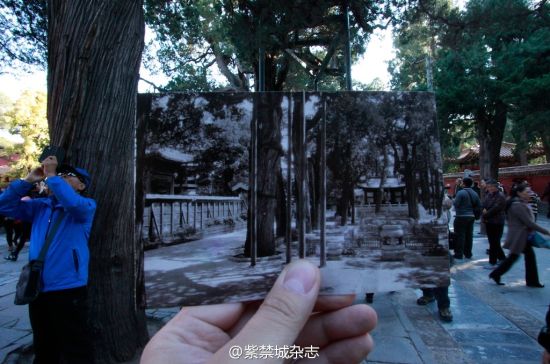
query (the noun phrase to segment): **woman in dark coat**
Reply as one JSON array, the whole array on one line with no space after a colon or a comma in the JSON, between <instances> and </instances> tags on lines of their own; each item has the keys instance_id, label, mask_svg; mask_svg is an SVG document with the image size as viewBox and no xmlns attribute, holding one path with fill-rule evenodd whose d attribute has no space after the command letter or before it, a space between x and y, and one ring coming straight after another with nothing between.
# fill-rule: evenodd
<instances>
[{"instance_id":1,"label":"woman in dark coat","mask_svg":"<svg viewBox=\"0 0 550 364\"><path fill-rule=\"evenodd\" d=\"M531 244L528 240L529 234L534 231L549 235L549 231L535 223L533 215L528 204L530 196L530 186L523 182L512 187L511 194L506 204L508 231L504 247L509 250L509 254L488 277L492 279L501 286L501 276L507 272L517 260L522 253L524 253L526 286L540 288L545 287L539 281L535 254Z\"/></svg>"}]
</instances>

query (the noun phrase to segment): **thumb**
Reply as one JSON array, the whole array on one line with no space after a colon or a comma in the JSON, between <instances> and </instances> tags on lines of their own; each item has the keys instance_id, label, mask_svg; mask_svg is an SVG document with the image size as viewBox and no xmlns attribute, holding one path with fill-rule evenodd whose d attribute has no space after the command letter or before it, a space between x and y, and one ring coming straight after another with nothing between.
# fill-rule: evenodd
<instances>
[{"instance_id":1,"label":"thumb","mask_svg":"<svg viewBox=\"0 0 550 364\"><path fill-rule=\"evenodd\" d=\"M228 343L228 347L237 345L243 348L249 345L266 345L277 346L292 345L310 316L318 295L320 284L320 272L317 267L305 260L297 260L286 267L276 281L273 287L256 313L233 339Z\"/></svg>"}]
</instances>

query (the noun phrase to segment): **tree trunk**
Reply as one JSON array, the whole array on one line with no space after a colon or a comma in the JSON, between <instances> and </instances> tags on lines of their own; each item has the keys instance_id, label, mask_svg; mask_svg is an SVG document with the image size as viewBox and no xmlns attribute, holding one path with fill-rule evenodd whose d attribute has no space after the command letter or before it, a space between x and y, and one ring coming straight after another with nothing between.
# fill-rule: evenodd
<instances>
[{"instance_id":1,"label":"tree trunk","mask_svg":"<svg viewBox=\"0 0 550 364\"><path fill-rule=\"evenodd\" d=\"M404 168L403 169L403 175L405 182L406 194L406 198L408 207L408 211L409 217L416 219L420 218L419 217L418 204L418 194L417 181L415 176L416 166L416 145L412 145L409 150L409 146L407 143L403 142L401 146L403 153Z\"/></svg>"},{"instance_id":2,"label":"tree trunk","mask_svg":"<svg viewBox=\"0 0 550 364\"><path fill-rule=\"evenodd\" d=\"M89 244L91 252L89 295L96 361L102 363L130 360L135 355L136 349L144 345L148 337L144 312L142 271L143 267L143 249L136 236L134 201L135 195L135 146L136 100L141 55L144 39L144 22L142 2L131 0L73 1L49 0L48 59L48 118L52 144L65 147L67 162L87 169L92 177L89 193L97 201L97 210Z\"/></svg>"},{"instance_id":3,"label":"tree trunk","mask_svg":"<svg viewBox=\"0 0 550 364\"><path fill-rule=\"evenodd\" d=\"M550 163L550 134L541 134L541 137L544 150L545 153L546 163Z\"/></svg>"},{"instance_id":4,"label":"tree trunk","mask_svg":"<svg viewBox=\"0 0 550 364\"><path fill-rule=\"evenodd\" d=\"M257 217L258 221L258 256L269 256L275 254L274 224L277 201L277 180L273 173L280 168L280 158L282 155L280 126L281 122L282 114L281 104L282 94L271 93L261 94L258 98L259 102L256 106L258 109L258 169L257 173L258 203Z\"/></svg>"},{"instance_id":5,"label":"tree trunk","mask_svg":"<svg viewBox=\"0 0 550 364\"><path fill-rule=\"evenodd\" d=\"M347 225L348 219L349 214L350 216L350 209L353 197L353 189L354 185L352 180L349 177L349 173L346 173L345 178L342 182L342 195L339 201L339 205L338 212L341 217L340 226L344 226Z\"/></svg>"},{"instance_id":6,"label":"tree trunk","mask_svg":"<svg viewBox=\"0 0 550 364\"><path fill-rule=\"evenodd\" d=\"M278 93L260 93L256 99L257 101L254 106L257 110L258 120L258 156L257 179L257 212L251 211L249 213L256 213L257 225L257 238L258 248L257 252L258 256L270 256L276 254L275 245L274 225L277 206L277 198L278 192L277 183L277 179L273 172L280 169L280 159L282 155L281 138L281 129L280 127L282 115L281 103L282 99L282 94ZM248 236L245 245L245 255L250 257L250 240ZM248 226L249 232L251 227L249 222Z\"/></svg>"},{"instance_id":7,"label":"tree trunk","mask_svg":"<svg viewBox=\"0 0 550 364\"><path fill-rule=\"evenodd\" d=\"M527 147L528 145L527 138L527 134L525 130L523 130L520 135L520 139L519 143L516 144L516 151L515 151L518 157L520 165L528 165Z\"/></svg>"},{"instance_id":8,"label":"tree trunk","mask_svg":"<svg viewBox=\"0 0 550 364\"><path fill-rule=\"evenodd\" d=\"M495 107L495 114L492 118L484 110L479 112L476 116L478 129L477 134L478 142L480 146L479 151L479 156L480 178L489 178L498 179L498 173L500 157L500 152L506 123L507 113L507 107L503 102L497 101Z\"/></svg>"},{"instance_id":9,"label":"tree trunk","mask_svg":"<svg viewBox=\"0 0 550 364\"><path fill-rule=\"evenodd\" d=\"M276 176L277 180L277 200L276 204L277 208L276 223L276 237L284 237L286 233L287 225L287 202L286 200L287 196L285 188L286 185L281 166L277 170Z\"/></svg>"}]
</instances>

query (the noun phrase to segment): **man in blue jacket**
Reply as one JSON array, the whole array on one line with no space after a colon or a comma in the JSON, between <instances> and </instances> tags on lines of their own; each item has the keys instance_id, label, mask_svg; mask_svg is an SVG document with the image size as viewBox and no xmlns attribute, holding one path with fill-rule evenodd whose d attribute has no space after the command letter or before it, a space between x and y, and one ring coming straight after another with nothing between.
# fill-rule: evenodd
<instances>
[{"instance_id":1,"label":"man in blue jacket","mask_svg":"<svg viewBox=\"0 0 550 364\"><path fill-rule=\"evenodd\" d=\"M474 209L481 207L481 202L477 194L472 190L473 180L469 177L464 177L463 182L464 188L457 192L455 199L453 203L456 213L454 223L455 240L454 259L463 259L464 255L468 259L472 258L473 236L473 228L475 220Z\"/></svg>"},{"instance_id":2,"label":"man in blue jacket","mask_svg":"<svg viewBox=\"0 0 550 364\"><path fill-rule=\"evenodd\" d=\"M89 256L88 241L96 208L96 204L94 200L83 195L90 182L90 176L84 169L63 165L58 167L56 156L50 156L44 160L42 166L31 171L26 178L12 182L7 189L0 197L0 214L26 221L32 222L32 228L29 252L29 260L37 259L49 229L63 210L62 219L45 256L42 277L42 289L37 299L29 304L29 313L33 334L33 341L35 353L35 363L90 363L93 359L87 322L87 289ZM29 200L20 200L32 189L34 184L44 180L50 193L48 197Z\"/></svg>"}]
</instances>

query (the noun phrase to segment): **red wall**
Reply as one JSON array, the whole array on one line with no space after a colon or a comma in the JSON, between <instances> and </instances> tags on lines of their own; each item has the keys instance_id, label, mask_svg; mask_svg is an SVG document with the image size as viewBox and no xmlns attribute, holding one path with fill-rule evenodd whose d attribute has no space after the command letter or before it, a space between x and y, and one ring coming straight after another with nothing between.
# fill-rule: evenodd
<instances>
[{"instance_id":1,"label":"red wall","mask_svg":"<svg viewBox=\"0 0 550 364\"><path fill-rule=\"evenodd\" d=\"M546 186L550 181L550 175L522 175L518 174L518 175L509 176L509 175L499 178L499 182L503 185L507 194L510 190L514 180L517 179L526 180L531 186L532 190L536 192L540 196L542 196ZM444 183L445 185L449 184L451 188L448 194L453 195L454 191L455 181L457 177L444 177ZM474 180L479 182L479 176L473 176Z\"/></svg>"}]
</instances>

